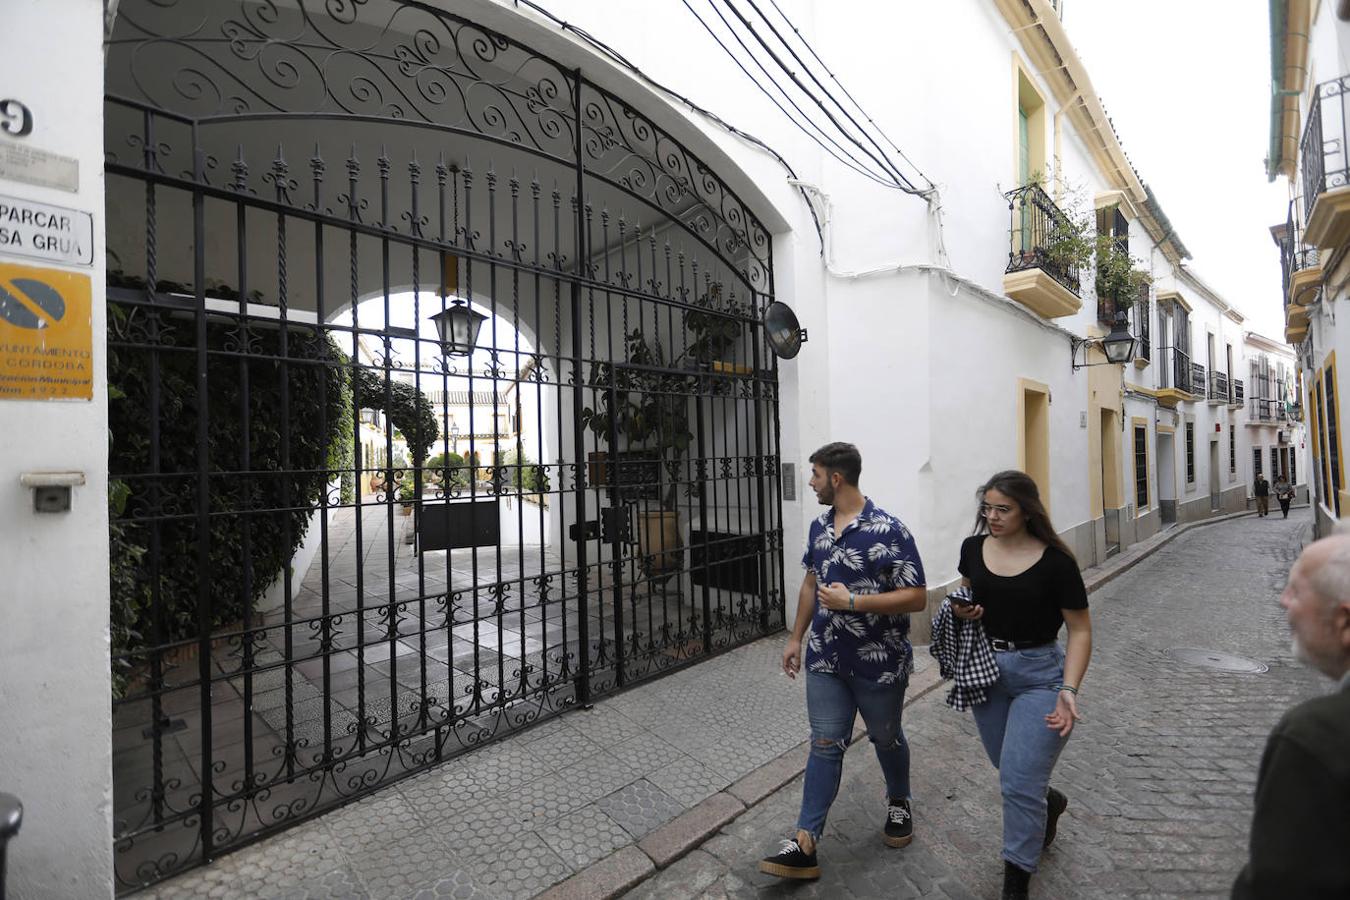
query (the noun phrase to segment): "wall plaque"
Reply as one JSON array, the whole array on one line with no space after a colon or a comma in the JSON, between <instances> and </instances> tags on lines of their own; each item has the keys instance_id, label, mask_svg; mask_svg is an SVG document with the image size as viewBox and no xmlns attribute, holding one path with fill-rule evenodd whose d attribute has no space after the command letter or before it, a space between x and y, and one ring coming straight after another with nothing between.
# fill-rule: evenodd
<instances>
[{"instance_id":1,"label":"wall plaque","mask_svg":"<svg viewBox=\"0 0 1350 900\"><path fill-rule=\"evenodd\" d=\"M23 144L5 142L0 144L0 179L8 180L77 193L79 185L77 159L46 151Z\"/></svg>"}]
</instances>

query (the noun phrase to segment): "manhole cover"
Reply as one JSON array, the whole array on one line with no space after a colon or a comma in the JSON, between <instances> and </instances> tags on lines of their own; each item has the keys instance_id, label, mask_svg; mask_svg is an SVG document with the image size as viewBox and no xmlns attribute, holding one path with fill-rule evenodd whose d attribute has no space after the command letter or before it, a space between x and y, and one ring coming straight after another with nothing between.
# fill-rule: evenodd
<instances>
[{"instance_id":1,"label":"manhole cover","mask_svg":"<svg viewBox=\"0 0 1350 900\"><path fill-rule=\"evenodd\" d=\"M1199 648L1173 648L1166 651L1167 655L1180 663L1210 668L1228 672L1252 674L1265 673L1268 669L1267 665L1251 659L1219 651Z\"/></svg>"}]
</instances>

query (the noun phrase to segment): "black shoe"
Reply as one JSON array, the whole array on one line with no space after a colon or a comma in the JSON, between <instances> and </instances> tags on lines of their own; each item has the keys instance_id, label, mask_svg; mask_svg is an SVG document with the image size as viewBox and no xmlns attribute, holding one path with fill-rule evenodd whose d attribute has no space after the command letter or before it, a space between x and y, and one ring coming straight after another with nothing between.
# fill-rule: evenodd
<instances>
[{"instance_id":1,"label":"black shoe","mask_svg":"<svg viewBox=\"0 0 1350 900\"><path fill-rule=\"evenodd\" d=\"M1068 803L1067 796L1050 786L1047 791L1047 815L1043 848L1048 848L1055 839L1057 828L1057 820L1067 807Z\"/></svg>"},{"instance_id":2,"label":"black shoe","mask_svg":"<svg viewBox=\"0 0 1350 900\"><path fill-rule=\"evenodd\" d=\"M763 859L758 863L759 872L783 878L803 880L819 879L821 873L815 852L805 853L796 839L784 840L778 854Z\"/></svg>"},{"instance_id":3,"label":"black shoe","mask_svg":"<svg viewBox=\"0 0 1350 900\"><path fill-rule=\"evenodd\" d=\"M913 821L909 799L897 800L890 799L888 803L888 811L887 818L884 828L884 841L889 846L898 848L907 846L913 839Z\"/></svg>"},{"instance_id":4,"label":"black shoe","mask_svg":"<svg viewBox=\"0 0 1350 900\"><path fill-rule=\"evenodd\" d=\"M1002 892L1002 900L1029 900L1029 881L1031 874L1010 862L1005 861L1004 868L1004 880Z\"/></svg>"}]
</instances>

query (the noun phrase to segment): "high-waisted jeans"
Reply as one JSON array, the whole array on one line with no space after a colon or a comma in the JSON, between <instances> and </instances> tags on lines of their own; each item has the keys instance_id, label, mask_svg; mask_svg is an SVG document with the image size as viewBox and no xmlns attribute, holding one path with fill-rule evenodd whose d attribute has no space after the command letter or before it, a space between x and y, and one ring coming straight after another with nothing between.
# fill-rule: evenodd
<instances>
[{"instance_id":1,"label":"high-waisted jeans","mask_svg":"<svg viewBox=\"0 0 1350 900\"><path fill-rule=\"evenodd\" d=\"M889 798L897 800L910 798L910 762L909 749L900 723L908 679L886 685L853 676L808 672L806 676L807 707L812 739L811 748L805 772L802 805L797 827L818 838L823 831L828 813L840 786L844 753L850 742L856 714L861 713L886 781Z\"/></svg>"},{"instance_id":2,"label":"high-waisted jeans","mask_svg":"<svg viewBox=\"0 0 1350 900\"><path fill-rule=\"evenodd\" d=\"M1056 708L1058 686L1063 680L1064 652L1056 643L1028 649L996 652L1000 677L989 689L987 702L972 707L974 718L988 756L999 772L1003 809L1003 858L1027 871L1035 872L1042 851L1047 813L1046 795L1050 774L1067 739L1048 726L1044 718Z\"/></svg>"}]
</instances>

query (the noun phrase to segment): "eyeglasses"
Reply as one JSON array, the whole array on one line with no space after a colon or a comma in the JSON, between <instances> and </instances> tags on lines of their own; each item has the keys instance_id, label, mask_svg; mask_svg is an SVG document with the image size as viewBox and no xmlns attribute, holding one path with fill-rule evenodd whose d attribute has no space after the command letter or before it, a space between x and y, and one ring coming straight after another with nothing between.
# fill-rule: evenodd
<instances>
[{"instance_id":1,"label":"eyeglasses","mask_svg":"<svg viewBox=\"0 0 1350 900\"><path fill-rule=\"evenodd\" d=\"M979 508L980 515L987 518L996 516L1000 518L1004 517L1013 512L1013 507L1005 505L991 505L982 503Z\"/></svg>"}]
</instances>

